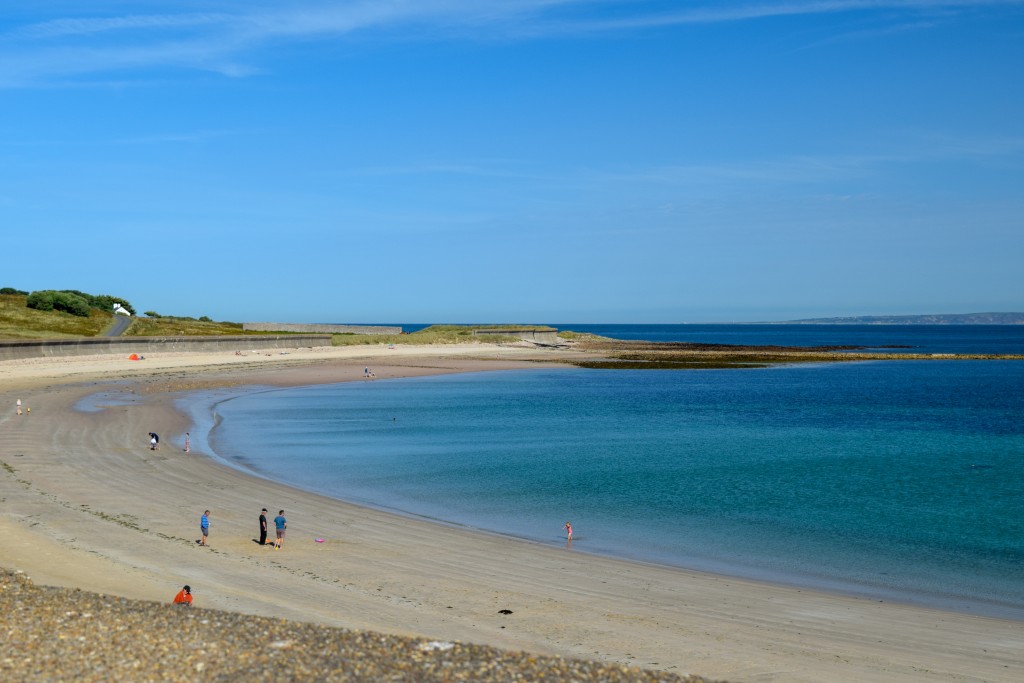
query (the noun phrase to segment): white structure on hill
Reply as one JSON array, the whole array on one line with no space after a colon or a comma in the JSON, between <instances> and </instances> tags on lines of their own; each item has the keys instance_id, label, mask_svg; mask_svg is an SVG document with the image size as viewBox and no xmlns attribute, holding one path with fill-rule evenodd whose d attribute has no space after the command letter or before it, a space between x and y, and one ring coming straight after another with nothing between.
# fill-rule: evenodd
<instances>
[{"instance_id":1,"label":"white structure on hill","mask_svg":"<svg viewBox=\"0 0 1024 683\"><path fill-rule=\"evenodd\" d=\"M113 303L113 311L115 315L122 315L129 316L132 314L119 303Z\"/></svg>"}]
</instances>

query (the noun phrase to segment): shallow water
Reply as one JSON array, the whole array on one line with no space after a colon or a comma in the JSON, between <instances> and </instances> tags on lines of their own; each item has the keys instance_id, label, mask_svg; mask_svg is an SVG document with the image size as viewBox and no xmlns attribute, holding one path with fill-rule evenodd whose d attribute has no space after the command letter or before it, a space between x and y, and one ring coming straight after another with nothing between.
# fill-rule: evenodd
<instances>
[{"instance_id":1,"label":"shallow water","mask_svg":"<svg viewBox=\"0 0 1024 683\"><path fill-rule=\"evenodd\" d=\"M575 549L1024 620L1024 434L1020 422L1024 400L1024 363L1005 361L896 361L892 362L780 367L760 370L632 371L565 369L483 373L259 391L216 403L219 424L210 440L219 455L245 467L335 497L560 545L564 521L572 520L576 533Z\"/></svg>"}]
</instances>

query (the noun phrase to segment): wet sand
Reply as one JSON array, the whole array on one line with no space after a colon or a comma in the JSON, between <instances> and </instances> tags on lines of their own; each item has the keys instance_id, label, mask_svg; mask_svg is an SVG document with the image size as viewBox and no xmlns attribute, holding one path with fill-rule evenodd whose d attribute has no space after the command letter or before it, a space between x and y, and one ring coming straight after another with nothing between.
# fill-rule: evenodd
<instances>
[{"instance_id":1,"label":"wet sand","mask_svg":"<svg viewBox=\"0 0 1024 683\"><path fill-rule=\"evenodd\" d=\"M36 584L79 588L125 597L168 602L182 584L192 584L198 605L243 613L448 641L456 641L741 681L1024 681L1024 624L792 588L606 558L363 508L261 479L174 446L190 426L173 404L183 391L242 385L293 385L362 379L363 367L370 366L378 378L535 366L576 352L484 345L443 347L357 347L256 354L155 354L138 363L108 356L0 362L0 535L0 566L27 572ZM257 518L261 507L287 511L288 531L283 550L257 546ZM99 412L75 411L77 401L98 391L117 392L118 399ZM211 509L210 548L197 547L199 515ZM147 432L161 433L162 449L149 451ZM32 412L15 416L16 397Z\"/></svg>"}]
</instances>

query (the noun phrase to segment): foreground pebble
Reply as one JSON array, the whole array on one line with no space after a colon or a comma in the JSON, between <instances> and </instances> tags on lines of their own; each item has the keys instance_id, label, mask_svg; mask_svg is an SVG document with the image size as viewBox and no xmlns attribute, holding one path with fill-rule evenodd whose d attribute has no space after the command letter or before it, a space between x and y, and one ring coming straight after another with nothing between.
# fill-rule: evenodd
<instances>
[{"instance_id":1,"label":"foreground pebble","mask_svg":"<svg viewBox=\"0 0 1024 683\"><path fill-rule=\"evenodd\" d=\"M489 647L377 634L254 616L120 598L69 589L36 586L22 574L0 570L0 632L4 645L0 655L0 680L7 681L332 681L541 681L615 682L622 681L699 683L706 679L624 667L619 665L503 651Z\"/></svg>"}]
</instances>

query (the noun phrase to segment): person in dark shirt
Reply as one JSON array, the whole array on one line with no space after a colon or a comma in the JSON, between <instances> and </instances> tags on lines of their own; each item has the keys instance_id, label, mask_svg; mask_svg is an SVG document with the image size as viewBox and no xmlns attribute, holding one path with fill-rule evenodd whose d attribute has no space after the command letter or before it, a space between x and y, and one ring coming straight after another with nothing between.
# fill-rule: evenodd
<instances>
[{"instance_id":1,"label":"person in dark shirt","mask_svg":"<svg viewBox=\"0 0 1024 683\"><path fill-rule=\"evenodd\" d=\"M259 517L260 532L259 541L259 545L264 546L266 543L268 527L267 518L267 509L263 508Z\"/></svg>"}]
</instances>

